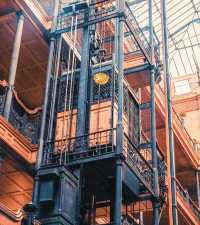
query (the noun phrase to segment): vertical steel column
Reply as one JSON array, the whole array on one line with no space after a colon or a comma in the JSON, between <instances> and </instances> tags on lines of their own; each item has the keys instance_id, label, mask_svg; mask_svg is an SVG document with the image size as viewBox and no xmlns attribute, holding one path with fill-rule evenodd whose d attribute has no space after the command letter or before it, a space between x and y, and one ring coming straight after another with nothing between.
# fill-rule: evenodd
<instances>
[{"instance_id":1,"label":"vertical steel column","mask_svg":"<svg viewBox=\"0 0 200 225\"><path fill-rule=\"evenodd\" d=\"M79 80L79 84L78 101L78 110L77 121L76 136L81 136L85 134L86 130L86 121L87 103L88 85L89 65L89 50L90 52L89 26L84 26L83 31L83 44L81 56L82 56L81 60L81 64ZM86 23L88 19L88 16L86 12L85 14L85 19Z\"/></svg>"},{"instance_id":2,"label":"vertical steel column","mask_svg":"<svg viewBox=\"0 0 200 225\"><path fill-rule=\"evenodd\" d=\"M116 19L116 23L115 42L115 50L116 62L118 69L118 80L117 78L118 86L118 109L117 128L117 143L116 148L117 154L121 154L122 153L123 145L123 84L124 68L123 63L124 65L124 20L123 16L125 4L125 0L118 0L117 3L118 9L120 14L120 18ZM119 157L116 161L116 165L115 184L115 191L114 222L115 225L121 225L121 217L122 195L122 163L120 158Z\"/></svg>"},{"instance_id":3,"label":"vertical steel column","mask_svg":"<svg viewBox=\"0 0 200 225\"><path fill-rule=\"evenodd\" d=\"M115 184L115 203L114 210L115 208L114 217L114 225L121 225L121 214L122 198L122 161L119 157L119 159L117 159L116 163Z\"/></svg>"},{"instance_id":4,"label":"vertical steel column","mask_svg":"<svg viewBox=\"0 0 200 225\"><path fill-rule=\"evenodd\" d=\"M168 32L167 11L167 0L162 0L161 3L161 7L162 17L161 15L162 23L162 33L163 53L163 61L164 71L166 99L167 117L167 124L166 124L168 133L168 137L169 155L170 167L169 167L171 179L170 178L171 187L172 207L172 211L173 225L178 225L177 203L176 190L176 183L175 179L176 175L175 166L175 161L174 142L173 129L172 125L172 121L171 90L171 81L169 71L169 57L168 48L169 50L168 43Z\"/></svg>"},{"instance_id":5,"label":"vertical steel column","mask_svg":"<svg viewBox=\"0 0 200 225\"><path fill-rule=\"evenodd\" d=\"M37 157L36 165L36 169L40 169L39 168L41 164L43 152L44 137L46 122L47 107L48 101L50 82L51 75L52 69L53 60L55 45L55 38L53 35L50 39L49 53L47 69L46 74L46 82L44 99L43 110L41 124L40 132L39 147ZM52 33L55 29L57 19L59 4L59 0L55 0L54 10L53 17L53 21L51 31Z\"/></svg>"},{"instance_id":6,"label":"vertical steel column","mask_svg":"<svg viewBox=\"0 0 200 225\"><path fill-rule=\"evenodd\" d=\"M158 225L159 223L159 204L158 200L159 194L158 172L158 161L157 156L156 137L156 124L155 101L155 93L154 95L155 87L155 70L153 69L151 69L151 79L150 83L151 95L151 139L152 157L153 176L153 185L155 196L156 197L153 201L153 225Z\"/></svg>"},{"instance_id":7,"label":"vertical steel column","mask_svg":"<svg viewBox=\"0 0 200 225\"><path fill-rule=\"evenodd\" d=\"M11 59L11 63L9 69L9 78L8 83L9 87L7 93L3 114L7 121L9 118L9 117L12 101L14 84L15 82L17 68L19 56L21 43L23 30L24 20L24 16L22 12L20 12L17 14L18 20L17 27L14 41L12 53Z\"/></svg>"},{"instance_id":8,"label":"vertical steel column","mask_svg":"<svg viewBox=\"0 0 200 225\"><path fill-rule=\"evenodd\" d=\"M153 9L152 11L153 1L149 0L149 8L148 6L149 14L149 35L151 50L151 63L150 80L150 84L151 104L151 129L150 127L151 133L151 143L152 157L153 177L153 185L154 191L156 198L153 203L153 225L158 225L159 223L159 204L158 200L159 194L158 172L158 161L157 157L158 157L157 153L156 140L156 120L155 101L155 67L154 52L154 48L153 29Z\"/></svg>"},{"instance_id":9,"label":"vertical steel column","mask_svg":"<svg viewBox=\"0 0 200 225\"><path fill-rule=\"evenodd\" d=\"M116 35L115 39L116 43L115 45L116 49L115 48L116 56L117 56L116 61L118 69L118 76L117 80L118 86L118 109L117 128L117 153L121 153L123 144L123 93L124 95L123 86L124 66L124 19L122 15L123 15L125 3L124 4L124 0L118 0L118 8L121 15L119 19L120 20L116 20L117 24L116 25L116 30L115 35Z\"/></svg>"},{"instance_id":10,"label":"vertical steel column","mask_svg":"<svg viewBox=\"0 0 200 225\"><path fill-rule=\"evenodd\" d=\"M44 137L46 122L46 118L48 102L49 91L51 75L53 61L53 57L55 45L55 37L51 37L50 40L49 53L47 69L46 74L46 82L44 99L43 110L42 115L40 132L39 145L37 156L36 165L36 170L38 170L40 168L42 160L43 155ZM53 21L51 31L54 31L55 29L57 19L59 4L59 0L55 0L54 10L53 17ZM36 176L34 184L34 188L32 200L34 204L35 203L37 202L37 195L39 191L39 180L37 176Z\"/></svg>"},{"instance_id":11,"label":"vertical steel column","mask_svg":"<svg viewBox=\"0 0 200 225\"><path fill-rule=\"evenodd\" d=\"M51 111L49 121L49 131L48 138L51 142L51 140L53 137L53 130L55 122L55 116L56 104L56 100L58 85L58 79L60 64L61 49L62 45L62 35L58 35L60 36L56 38L58 41L58 45L56 55L56 60L54 60L54 64L55 68L53 70L54 82L53 94L51 104Z\"/></svg>"},{"instance_id":12,"label":"vertical steel column","mask_svg":"<svg viewBox=\"0 0 200 225\"><path fill-rule=\"evenodd\" d=\"M200 182L199 175L199 171L196 171L196 178L197 190L197 194L198 206L200 209Z\"/></svg>"}]
</instances>

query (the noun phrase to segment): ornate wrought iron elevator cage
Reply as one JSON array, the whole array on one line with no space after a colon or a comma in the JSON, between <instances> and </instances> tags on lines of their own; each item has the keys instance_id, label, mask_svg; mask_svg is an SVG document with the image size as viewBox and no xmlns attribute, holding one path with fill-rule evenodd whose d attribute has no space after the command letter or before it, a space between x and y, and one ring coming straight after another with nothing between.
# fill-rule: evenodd
<instances>
[{"instance_id":1,"label":"ornate wrought iron elevator cage","mask_svg":"<svg viewBox=\"0 0 200 225\"><path fill-rule=\"evenodd\" d=\"M159 224L160 209L164 200L165 184L165 160L156 143L156 130L154 90L155 82L159 74L159 59L158 46L150 32L150 41L146 39L135 20L134 16L125 1L113 0L94 1L79 1L71 4L67 1L57 1L53 26L51 34L51 40L45 101L43 117L43 126L41 130L38 172L35 183L34 202L38 207L37 217L42 220L45 224L49 224L52 218L59 224L89 225L100 224L143 224L147 220L151 219L153 224ZM139 72L148 71L145 76L145 84L135 84L131 77L139 78L134 60L138 55L143 59ZM68 185L63 185L61 177L65 177L66 183L74 187L71 207L67 212L61 207L63 199L73 191ZM143 86L150 86L150 98L146 103L142 96ZM51 197L44 196L45 187L52 191ZM59 214L66 223L57 221L57 206ZM64 41L67 36L71 41L71 47L67 46ZM151 216L144 214L148 211L148 207L152 208L153 212ZM77 54L81 52L80 59ZM60 207L55 202L59 201Z\"/></svg>"}]
</instances>

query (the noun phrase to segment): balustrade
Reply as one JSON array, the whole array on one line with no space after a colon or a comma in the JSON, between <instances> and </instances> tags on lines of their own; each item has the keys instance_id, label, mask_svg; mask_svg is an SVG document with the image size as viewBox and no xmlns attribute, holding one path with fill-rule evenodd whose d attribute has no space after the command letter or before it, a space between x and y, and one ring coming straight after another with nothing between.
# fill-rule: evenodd
<instances>
[{"instance_id":1,"label":"balustrade","mask_svg":"<svg viewBox=\"0 0 200 225\"><path fill-rule=\"evenodd\" d=\"M96 157L100 157L103 155L108 154L114 152L114 147L116 140L116 129L107 129L109 130L104 130L97 132L92 133L77 137L68 138L68 139L65 138L51 142L47 142L45 145L43 161L44 166L45 165L52 164L52 163L57 165L61 164L62 165L76 160L89 158Z\"/></svg>"},{"instance_id":2,"label":"balustrade","mask_svg":"<svg viewBox=\"0 0 200 225\"><path fill-rule=\"evenodd\" d=\"M190 208L199 220L200 220L200 211L196 204L193 201L190 197L189 193L187 192L177 179L176 180L176 185L177 183L176 187L177 191L181 196L182 198L185 202Z\"/></svg>"},{"instance_id":3,"label":"balustrade","mask_svg":"<svg viewBox=\"0 0 200 225\"><path fill-rule=\"evenodd\" d=\"M39 109L32 113L27 112L22 106L18 99L16 92L15 91L13 97L12 101L11 108L9 116L9 121L12 125L14 127L23 135L33 144L37 144L38 143L40 124L41 114L41 110ZM2 81L0 85L0 114L3 115L4 108L6 97L7 89L7 85L5 81Z\"/></svg>"}]
</instances>

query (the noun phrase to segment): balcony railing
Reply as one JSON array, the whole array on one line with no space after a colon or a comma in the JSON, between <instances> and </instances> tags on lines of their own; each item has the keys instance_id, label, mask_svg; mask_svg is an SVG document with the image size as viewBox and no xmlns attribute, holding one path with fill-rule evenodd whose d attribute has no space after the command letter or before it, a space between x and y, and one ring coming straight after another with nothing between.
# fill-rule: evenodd
<instances>
[{"instance_id":1,"label":"balcony railing","mask_svg":"<svg viewBox=\"0 0 200 225\"><path fill-rule=\"evenodd\" d=\"M153 193L153 169L146 159L145 158L138 149L134 146L129 138L126 134L124 134L123 149L123 153L125 156L127 164L129 165L143 183L148 189L149 191Z\"/></svg>"},{"instance_id":2,"label":"balcony railing","mask_svg":"<svg viewBox=\"0 0 200 225\"><path fill-rule=\"evenodd\" d=\"M151 149L149 148L143 149L139 149L135 147L129 138L125 133L124 136L124 149L123 149L126 160L130 167L134 170L140 174L141 178L145 182L144 184L148 185L151 191L153 191L153 175L152 160L152 156ZM166 175L166 165L164 157L162 153L157 146L158 160L158 171L159 181L158 179L160 191L159 196L161 201L164 202L165 198L166 190L166 179L165 181Z\"/></svg>"},{"instance_id":3,"label":"balcony railing","mask_svg":"<svg viewBox=\"0 0 200 225\"><path fill-rule=\"evenodd\" d=\"M38 143L40 124L41 114L41 110L36 110L36 112L32 113L33 114L27 112L21 105L21 104L18 99L16 92L14 91L9 118L9 121L12 125L14 127L24 136L33 144L37 144ZM7 90L7 85L5 81L3 85L1 83L0 88L0 114L3 115L3 112L6 98Z\"/></svg>"},{"instance_id":4,"label":"balcony railing","mask_svg":"<svg viewBox=\"0 0 200 225\"><path fill-rule=\"evenodd\" d=\"M176 187L177 191L181 196L182 198L190 208L199 220L200 220L200 211L196 204L193 201L190 197L189 194L180 183L176 178Z\"/></svg>"},{"instance_id":5,"label":"balcony railing","mask_svg":"<svg viewBox=\"0 0 200 225\"><path fill-rule=\"evenodd\" d=\"M47 142L45 145L43 161L44 166L45 165L53 164L60 165L64 165L71 162L78 160L91 158L98 157L114 152L114 149L116 137L116 129L107 129L109 130L105 130L88 134L82 136L59 140Z\"/></svg>"},{"instance_id":6,"label":"balcony railing","mask_svg":"<svg viewBox=\"0 0 200 225\"><path fill-rule=\"evenodd\" d=\"M173 119L178 125L181 129L184 134L185 137L188 142L189 142L191 146L195 151L199 153L200 152L196 146L196 144L192 138L188 131L183 124L181 119L179 115L177 113L173 107L172 106L173 118ZM161 86L159 85L157 85L159 93L159 95L162 100L162 102L165 102L164 92Z\"/></svg>"},{"instance_id":7,"label":"balcony railing","mask_svg":"<svg viewBox=\"0 0 200 225\"><path fill-rule=\"evenodd\" d=\"M91 158L103 159L104 155L112 154L107 157L113 157L115 152L116 146L116 129L112 129L104 130L88 134L82 136L46 142L44 146L43 166L54 165L63 165L72 164L78 161L83 160L94 160ZM130 169L135 173L138 178L149 191L150 193L154 194L153 187L153 174L152 161L150 158L149 160L141 153L139 149L135 147L129 138L124 132L123 139L123 147L122 152L125 160ZM163 197L165 192L165 162L163 158L159 158L159 177L160 193L160 197Z\"/></svg>"}]
</instances>

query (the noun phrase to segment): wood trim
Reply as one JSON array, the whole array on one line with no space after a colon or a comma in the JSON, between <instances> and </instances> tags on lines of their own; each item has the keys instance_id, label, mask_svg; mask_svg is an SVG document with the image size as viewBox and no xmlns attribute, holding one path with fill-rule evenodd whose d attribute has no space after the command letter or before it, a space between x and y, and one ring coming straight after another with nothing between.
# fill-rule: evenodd
<instances>
[{"instance_id":1,"label":"wood trim","mask_svg":"<svg viewBox=\"0 0 200 225\"><path fill-rule=\"evenodd\" d=\"M29 142L23 135L8 122L1 116L0 117L0 140L2 141L14 151L19 154L19 156L23 158L26 161L31 164L35 163L36 159L37 149L37 145L34 145Z\"/></svg>"},{"instance_id":2,"label":"wood trim","mask_svg":"<svg viewBox=\"0 0 200 225\"><path fill-rule=\"evenodd\" d=\"M16 100L18 103L25 111L26 112L31 115L37 114L38 112L42 110L42 107L38 107L34 109L30 109L22 102L18 96L17 92L14 90L13 91L14 95L16 99ZM4 87L8 87L8 82L5 80L0 80L0 86Z\"/></svg>"},{"instance_id":3,"label":"wood trim","mask_svg":"<svg viewBox=\"0 0 200 225\"><path fill-rule=\"evenodd\" d=\"M181 213L185 216L186 216L187 220L188 218L190 222L194 225L199 225L199 221L197 217L196 217L191 209L183 199L179 193L177 191L177 198L178 208Z\"/></svg>"},{"instance_id":4,"label":"wood trim","mask_svg":"<svg viewBox=\"0 0 200 225\"><path fill-rule=\"evenodd\" d=\"M173 100L173 104L175 107L177 112L184 113L195 111L199 110L200 108L200 94L194 94L191 96L189 96L185 98L177 99L179 98L174 98ZM186 106L187 104L187 108Z\"/></svg>"},{"instance_id":5,"label":"wood trim","mask_svg":"<svg viewBox=\"0 0 200 225\"><path fill-rule=\"evenodd\" d=\"M182 149L186 157L189 158L194 169L198 169L200 165L200 160L193 147L184 133L183 129L179 126L175 120L173 118L173 126L174 134L179 141L183 147ZM160 91L158 86L156 86L155 91L155 101L157 108L161 115L164 120L165 120L165 116L164 97L162 92ZM148 93L150 93L150 90L147 88ZM175 113L173 108L173 114Z\"/></svg>"},{"instance_id":6,"label":"wood trim","mask_svg":"<svg viewBox=\"0 0 200 225\"><path fill-rule=\"evenodd\" d=\"M16 212L13 211L4 205L5 204L0 203L0 214L3 214L4 215L13 221L18 222L16 221L21 221L21 220L23 217L22 211L20 210Z\"/></svg>"},{"instance_id":7,"label":"wood trim","mask_svg":"<svg viewBox=\"0 0 200 225\"><path fill-rule=\"evenodd\" d=\"M13 91L14 95L16 99L16 100L21 107L29 114L32 115L36 114L40 111L42 111L42 107L37 107L34 109L30 109L22 102L18 96L17 92L14 90Z\"/></svg>"}]
</instances>

